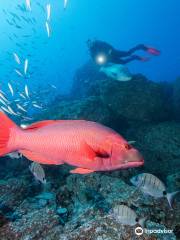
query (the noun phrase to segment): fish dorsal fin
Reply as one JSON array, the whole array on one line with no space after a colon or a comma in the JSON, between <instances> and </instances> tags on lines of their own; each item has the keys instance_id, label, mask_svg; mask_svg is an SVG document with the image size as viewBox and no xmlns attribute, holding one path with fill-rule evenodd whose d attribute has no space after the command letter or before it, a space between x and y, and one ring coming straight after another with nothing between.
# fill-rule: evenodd
<instances>
[{"instance_id":1,"label":"fish dorsal fin","mask_svg":"<svg viewBox=\"0 0 180 240\"><path fill-rule=\"evenodd\" d=\"M42 121L34 123L30 125L23 129L26 130L33 130L41 128L57 122L59 121L53 120L45 120L47 121Z\"/></svg>"},{"instance_id":2,"label":"fish dorsal fin","mask_svg":"<svg viewBox=\"0 0 180 240\"><path fill-rule=\"evenodd\" d=\"M41 164L56 164L58 165L63 164L63 163L55 161L52 159L48 158L44 156L39 153L33 152L27 150L23 150L19 152L28 159L32 161L37 162Z\"/></svg>"},{"instance_id":3,"label":"fish dorsal fin","mask_svg":"<svg viewBox=\"0 0 180 240\"><path fill-rule=\"evenodd\" d=\"M94 170L87 169L83 168L77 168L75 169L70 171L71 173L76 174L89 174L94 172Z\"/></svg>"},{"instance_id":4,"label":"fish dorsal fin","mask_svg":"<svg viewBox=\"0 0 180 240\"><path fill-rule=\"evenodd\" d=\"M84 120L46 120L44 121L40 121L32 124L23 129L24 130L33 130L41 128L55 123L60 123L70 125L70 124L74 124L74 122L77 122L82 123L87 122Z\"/></svg>"}]
</instances>

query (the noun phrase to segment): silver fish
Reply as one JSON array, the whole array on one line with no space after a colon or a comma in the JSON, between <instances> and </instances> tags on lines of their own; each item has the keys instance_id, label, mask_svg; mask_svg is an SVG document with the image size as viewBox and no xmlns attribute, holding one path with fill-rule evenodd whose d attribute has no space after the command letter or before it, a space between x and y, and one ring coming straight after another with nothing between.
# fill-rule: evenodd
<instances>
[{"instance_id":1,"label":"silver fish","mask_svg":"<svg viewBox=\"0 0 180 240\"><path fill-rule=\"evenodd\" d=\"M120 223L126 225L133 226L137 224L141 225L143 228L146 218L144 218L138 219L137 214L132 209L127 206L123 205L116 205L112 210L111 214L114 219Z\"/></svg>"},{"instance_id":2,"label":"silver fish","mask_svg":"<svg viewBox=\"0 0 180 240\"><path fill-rule=\"evenodd\" d=\"M55 85L51 84L50 85L51 87L55 89L57 89L57 87Z\"/></svg>"},{"instance_id":3,"label":"silver fish","mask_svg":"<svg viewBox=\"0 0 180 240\"><path fill-rule=\"evenodd\" d=\"M22 117L23 119L29 121L29 120L33 120L33 118L29 117L25 116L27 117L23 116Z\"/></svg>"},{"instance_id":4,"label":"silver fish","mask_svg":"<svg viewBox=\"0 0 180 240\"><path fill-rule=\"evenodd\" d=\"M64 0L64 11L67 7L67 4L68 0Z\"/></svg>"},{"instance_id":5,"label":"silver fish","mask_svg":"<svg viewBox=\"0 0 180 240\"><path fill-rule=\"evenodd\" d=\"M27 98L23 95L25 94L20 93L19 95L23 98L25 99Z\"/></svg>"},{"instance_id":6,"label":"silver fish","mask_svg":"<svg viewBox=\"0 0 180 240\"><path fill-rule=\"evenodd\" d=\"M171 208L172 208L172 203L174 196L180 191L178 191L171 193L167 193L165 184L158 178L155 176L151 174L147 173L143 173L141 174L140 174L131 178L130 181L133 185L137 187L143 192L155 198L159 198L166 197Z\"/></svg>"},{"instance_id":7,"label":"silver fish","mask_svg":"<svg viewBox=\"0 0 180 240\"><path fill-rule=\"evenodd\" d=\"M15 71L19 76L23 77L23 75L19 70L15 69Z\"/></svg>"},{"instance_id":8,"label":"silver fish","mask_svg":"<svg viewBox=\"0 0 180 240\"><path fill-rule=\"evenodd\" d=\"M46 23L45 23L48 37L50 37L50 28L48 22L46 20Z\"/></svg>"},{"instance_id":9,"label":"silver fish","mask_svg":"<svg viewBox=\"0 0 180 240\"><path fill-rule=\"evenodd\" d=\"M0 98L0 103L1 103L5 106L7 106L7 104L4 100Z\"/></svg>"},{"instance_id":10,"label":"silver fish","mask_svg":"<svg viewBox=\"0 0 180 240\"><path fill-rule=\"evenodd\" d=\"M24 66L24 74L26 75L28 67L28 59L25 59Z\"/></svg>"},{"instance_id":11,"label":"silver fish","mask_svg":"<svg viewBox=\"0 0 180 240\"><path fill-rule=\"evenodd\" d=\"M9 112L13 115L17 116L18 114L14 112L14 111L10 106L6 107L8 108Z\"/></svg>"},{"instance_id":12,"label":"silver fish","mask_svg":"<svg viewBox=\"0 0 180 240\"><path fill-rule=\"evenodd\" d=\"M13 53L15 61L19 64L21 64L21 62L19 56L15 53Z\"/></svg>"},{"instance_id":13,"label":"silver fish","mask_svg":"<svg viewBox=\"0 0 180 240\"><path fill-rule=\"evenodd\" d=\"M30 170L36 179L40 181L41 183L46 184L45 174L44 170L40 164L35 162L34 162L30 165L29 169L30 167Z\"/></svg>"},{"instance_id":14,"label":"silver fish","mask_svg":"<svg viewBox=\"0 0 180 240\"><path fill-rule=\"evenodd\" d=\"M7 113L11 115L13 114L9 111L9 110L2 106L0 107L2 111Z\"/></svg>"},{"instance_id":15,"label":"silver fish","mask_svg":"<svg viewBox=\"0 0 180 240\"><path fill-rule=\"evenodd\" d=\"M28 111L24 109L20 104L16 104L17 108L22 111L25 112L26 112Z\"/></svg>"},{"instance_id":16,"label":"silver fish","mask_svg":"<svg viewBox=\"0 0 180 240\"><path fill-rule=\"evenodd\" d=\"M4 96L4 94L0 92L0 98L6 102L7 103L9 103L8 99Z\"/></svg>"},{"instance_id":17,"label":"silver fish","mask_svg":"<svg viewBox=\"0 0 180 240\"><path fill-rule=\"evenodd\" d=\"M42 107L37 104L32 104L35 108L42 109Z\"/></svg>"},{"instance_id":18,"label":"silver fish","mask_svg":"<svg viewBox=\"0 0 180 240\"><path fill-rule=\"evenodd\" d=\"M48 3L46 7L47 11L47 21L51 20L50 19L51 13L51 5L49 4Z\"/></svg>"},{"instance_id":19,"label":"silver fish","mask_svg":"<svg viewBox=\"0 0 180 240\"><path fill-rule=\"evenodd\" d=\"M29 86L25 85L25 93L28 98L29 98L29 92L28 87Z\"/></svg>"},{"instance_id":20,"label":"silver fish","mask_svg":"<svg viewBox=\"0 0 180 240\"><path fill-rule=\"evenodd\" d=\"M8 85L10 91L12 95L13 97L14 95L14 91L11 84L9 82Z\"/></svg>"},{"instance_id":21,"label":"silver fish","mask_svg":"<svg viewBox=\"0 0 180 240\"><path fill-rule=\"evenodd\" d=\"M26 0L26 5L27 9L31 11L31 1L30 0Z\"/></svg>"}]
</instances>

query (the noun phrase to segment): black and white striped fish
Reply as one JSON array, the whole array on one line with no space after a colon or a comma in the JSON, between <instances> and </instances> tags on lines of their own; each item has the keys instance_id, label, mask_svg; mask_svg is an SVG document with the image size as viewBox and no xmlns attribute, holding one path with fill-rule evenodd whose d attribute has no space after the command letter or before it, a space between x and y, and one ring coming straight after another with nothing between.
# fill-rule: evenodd
<instances>
[{"instance_id":1,"label":"black and white striped fish","mask_svg":"<svg viewBox=\"0 0 180 240\"><path fill-rule=\"evenodd\" d=\"M33 162L29 167L30 170L34 176L37 180L44 184L46 184L46 182L45 173L43 168L39 163Z\"/></svg>"},{"instance_id":2,"label":"black and white striped fish","mask_svg":"<svg viewBox=\"0 0 180 240\"><path fill-rule=\"evenodd\" d=\"M128 207L129 206L123 205L118 205L114 207L111 212L111 216L117 221L122 224L126 225L133 226L137 224L142 225L140 226L144 227L144 223L147 217L139 219L135 211Z\"/></svg>"},{"instance_id":3,"label":"black and white striped fish","mask_svg":"<svg viewBox=\"0 0 180 240\"><path fill-rule=\"evenodd\" d=\"M165 184L158 178L155 176L151 174L147 173L143 173L141 174L140 174L131 178L130 180L133 185L137 187L143 192L155 198L159 198L166 197L171 208L172 208L172 202L174 197L179 191L174 192L170 193L167 193Z\"/></svg>"}]
</instances>

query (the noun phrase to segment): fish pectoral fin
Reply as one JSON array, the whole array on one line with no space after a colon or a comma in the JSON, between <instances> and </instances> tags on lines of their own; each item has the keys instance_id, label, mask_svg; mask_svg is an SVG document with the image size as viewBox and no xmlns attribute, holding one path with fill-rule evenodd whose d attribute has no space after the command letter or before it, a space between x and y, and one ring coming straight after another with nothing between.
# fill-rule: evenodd
<instances>
[{"instance_id":1,"label":"fish pectoral fin","mask_svg":"<svg viewBox=\"0 0 180 240\"><path fill-rule=\"evenodd\" d=\"M84 156L84 158L85 160L91 162L92 160L93 162L96 156L96 152L90 147L92 146L89 146L84 140L81 145L81 151Z\"/></svg>"},{"instance_id":2,"label":"fish pectoral fin","mask_svg":"<svg viewBox=\"0 0 180 240\"><path fill-rule=\"evenodd\" d=\"M77 174L89 174L94 172L94 170L87 169L83 168L77 168L75 169L70 171L70 173Z\"/></svg>"},{"instance_id":3,"label":"fish pectoral fin","mask_svg":"<svg viewBox=\"0 0 180 240\"><path fill-rule=\"evenodd\" d=\"M21 150L20 153L28 159L32 161L37 162L41 164L56 164L58 165L63 164L61 163L57 162L59 163L53 161L53 159L49 159L39 153L33 152L26 150Z\"/></svg>"}]
</instances>

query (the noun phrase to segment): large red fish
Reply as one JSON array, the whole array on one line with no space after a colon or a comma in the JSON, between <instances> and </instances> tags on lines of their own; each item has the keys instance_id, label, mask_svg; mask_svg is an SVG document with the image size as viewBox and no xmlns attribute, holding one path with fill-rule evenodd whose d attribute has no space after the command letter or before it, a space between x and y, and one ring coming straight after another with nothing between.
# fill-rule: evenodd
<instances>
[{"instance_id":1,"label":"large red fish","mask_svg":"<svg viewBox=\"0 0 180 240\"><path fill-rule=\"evenodd\" d=\"M31 125L25 129L22 129L10 120L4 113L0 112L0 156L3 156L9 153L17 151L21 153L30 160L43 164L51 164L60 165L65 163L77 167L70 172L82 174L90 173L96 171L106 171L118 169L122 169L141 166L144 162L142 157L137 150L132 147L129 143L113 130L97 123L83 120L50 120L38 122Z\"/></svg>"}]
</instances>

